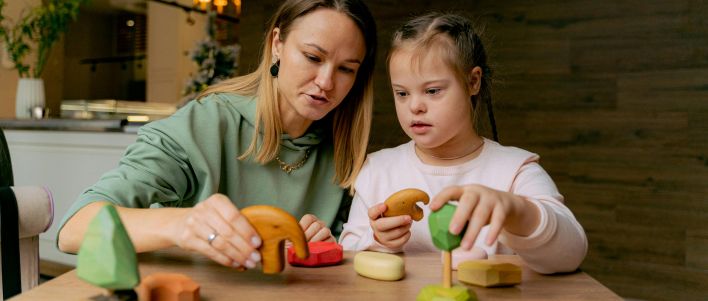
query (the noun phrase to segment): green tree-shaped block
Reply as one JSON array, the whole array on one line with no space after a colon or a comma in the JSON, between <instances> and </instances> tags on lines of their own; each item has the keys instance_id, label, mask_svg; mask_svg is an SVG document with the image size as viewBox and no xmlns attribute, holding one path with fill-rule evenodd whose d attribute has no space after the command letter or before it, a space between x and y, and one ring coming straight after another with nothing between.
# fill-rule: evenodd
<instances>
[{"instance_id":1,"label":"green tree-shaped block","mask_svg":"<svg viewBox=\"0 0 708 301\"><path fill-rule=\"evenodd\" d=\"M446 204L437 211L431 213L428 220L428 224L434 245L439 249L445 251L450 251L458 247L464 234L466 227L459 235L455 235L449 232L449 225L457 207L450 204Z\"/></svg>"},{"instance_id":2,"label":"green tree-shaped block","mask_svg":"<svg viewBox=\"0 0 708 301\"><path fill-rule=\"evenodd\" d=\"M79 251L77 265L77 276L83 280L96 286L112 290L118 290L133 289L140 281L140 276L138 270L136 251L125 228L122 223L116 210L111 204L102 207L90 223Z\"/></svg>"}]
</instances>

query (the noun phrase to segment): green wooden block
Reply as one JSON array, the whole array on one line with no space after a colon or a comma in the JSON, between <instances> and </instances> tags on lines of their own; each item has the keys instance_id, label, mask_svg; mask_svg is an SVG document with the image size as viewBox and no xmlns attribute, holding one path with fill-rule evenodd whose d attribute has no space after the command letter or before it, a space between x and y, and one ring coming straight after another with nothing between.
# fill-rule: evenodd
<instances>
[{"instance_id":1,"label":"green wooden block","mask_svg":"<svg viewBox=\"0 0 708 301\"><path fill-rule=\"evenodd\" d=\"M416 301L460 301L477 300L476 294L464 286L454 286L450 288L445 288L440 285L427 285L421 290L417 296Z\"/></svg>"},{"instance_id":2,"label":"green wooden block","mask_svg":"<svg viewBox=\"0 0 708 301\"><path fill-rule=\"evenodd\" d=\"M450 204L446 204L437 211L431 213L428 220L428 223L432 239L435 246L439 249L445 251L450 251L458 247L465 232L466 228L458 235L455 235L449 232L449 225L457 207Z\"/></svg>"},{"instance_id":3,"label":"green wooden block","mask_svg":"<svg viewBox=\"0 0 708 301\"><path fill-rule=\"evenodd\" d=\"M116 210L111 204L102 207L90 223L79 251L77 263L77 276L83 280L96 286L112 290L133 289L140 281L140 276L138 270L136 251Z\"/></svg>"}]
</instances>

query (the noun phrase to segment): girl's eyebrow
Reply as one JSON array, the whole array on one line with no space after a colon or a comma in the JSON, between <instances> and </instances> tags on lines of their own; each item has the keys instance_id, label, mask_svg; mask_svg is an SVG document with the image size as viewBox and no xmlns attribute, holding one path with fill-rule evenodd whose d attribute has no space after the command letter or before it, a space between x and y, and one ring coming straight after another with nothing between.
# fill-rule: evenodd
<instances>
[{"instance_id":1,"label":"girl's eyebrow","mask_svg":"<svg viewBox=\"0 0 708 301\"><path fill-rule=\"evenodd\" d=\"M325 55L328 55L328 51L316 44L312 43L305 43L304 45L315 48L318 51ZM362 64L360 60L356 59L349 59L344 61L347 62L356 63L361 65Z\"/></svg>"},{"instance_id":2,"label":"girl's eyebrow","mask_svg":"<svg viewBox=\"0 0 708 301\"><path fill-rule=\"evenodd\" d=\"M423 83L423 86L426 86L432 84L446 84L450 81L447 79L433 79L435 80L430 80Z\"/></svg>"},{"instance_id":3,"label":"girl's eyebrow","mask_svg":"<svg viewBox=\"0 0 708 301\"><path fill-rule=\"evenodd\" d=\"M435 80L430 80L423 83L422 84L421 86L427 86L433 84L441 84L443 85L449 83L449 79L433 79ZM405 88L403 85L395 83L391 83L391 86L397 88Z\"/></svg>"}]
</instances>

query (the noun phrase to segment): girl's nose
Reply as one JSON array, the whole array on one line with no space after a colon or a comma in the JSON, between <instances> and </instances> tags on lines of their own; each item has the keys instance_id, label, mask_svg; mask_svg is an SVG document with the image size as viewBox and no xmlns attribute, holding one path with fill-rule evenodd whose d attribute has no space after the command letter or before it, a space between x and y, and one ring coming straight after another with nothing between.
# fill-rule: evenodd
<instances>
[{"instance_id":1,"label":"girl's nose","mask_svg":"<svg viewBox=\"0 0 708 301\"><path fill-rule=\"evenodd\" d=\"M410 103L410 109L412 113L417 114L423 113L427 111L427 107L425 103L422 98L418 96L412 95Z\"/></svg>"},{"instance_id":2,"label":"girl's nose","mask_svg":"<svg viewBox=\"0 0 708 301\"><path fill-rule=\"evenodd\" d=\"M319 68L317 76L315 80L315 84L321 89L325 91L330 91L333 87L333 75L334 71L332 67L324 65Z\"/></svg>"}]
</instances>

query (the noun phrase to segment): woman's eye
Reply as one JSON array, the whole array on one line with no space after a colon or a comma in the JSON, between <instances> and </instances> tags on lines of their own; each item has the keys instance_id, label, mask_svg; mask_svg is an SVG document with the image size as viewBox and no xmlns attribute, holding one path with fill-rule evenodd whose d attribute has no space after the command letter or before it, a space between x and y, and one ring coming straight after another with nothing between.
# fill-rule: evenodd
<instances>
[{"instance_id":1,"label":"woman's eye","mask_svg":"<svg viewBox=\"0 0 708 301\"><path fill-rule=\"evenodd\" d=\"M345 67L341 67L339 68L342 72L347 73L355 73L355 70L351 68Z\"/></svg>"},{"instance_id":2,"label":"woman's eye","mask_svg":"<svg viewBox=\"0 0 708 301\"><path fill-rule=\"evenodd\" d=\"M430 89L426 89L426 94L433 95L437 94L442 90L439 88L428 88Z\"/></svg>"},{"instance_id":3,"label":"woman's eye","mask_svg":"<svg viewBox=\"0 0 708 301\"><path fill-rule=\"evenodd\" d=\"M318 57L310 54L306 54L304 55L308 58L307 59L313 62L321 62L321 59Z\"/></svg>"}]
</instances>

